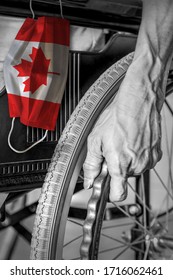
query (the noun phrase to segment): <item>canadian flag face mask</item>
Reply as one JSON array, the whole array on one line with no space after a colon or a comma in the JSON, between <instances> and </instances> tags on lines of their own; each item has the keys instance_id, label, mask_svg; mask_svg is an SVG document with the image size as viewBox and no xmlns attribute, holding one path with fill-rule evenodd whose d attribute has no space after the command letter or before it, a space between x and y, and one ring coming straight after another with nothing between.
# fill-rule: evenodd
<instances>
[{"instance_id":1,"label":"canadian flag face mask","mask_svg":"<svg viewBox=\"0 0 173 280\"><path fill-rule=\"evenodd\" d=\"M19 117L21 122L25 125L40 128L47 130L54 130L55 128L59 110L65 87L68 68L69 43L70 31L69 23L66 19L51 17L41 17L36 20L29 18L25 20L14 41L12 44L4 63L4 74L5 84L8 96L9 111L10 117L14 118Z\"/></svg>"}]
</instances>

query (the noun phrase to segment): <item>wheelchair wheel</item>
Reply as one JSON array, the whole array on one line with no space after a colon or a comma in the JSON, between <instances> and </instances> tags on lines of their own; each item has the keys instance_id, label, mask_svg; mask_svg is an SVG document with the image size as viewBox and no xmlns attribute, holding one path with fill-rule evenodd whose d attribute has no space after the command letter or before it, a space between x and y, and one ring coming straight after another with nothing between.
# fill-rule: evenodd
<instances>
[{"instance_id":1,"label":"wheelchair wheel","mask_svg":"<svg viewBox=\"0 0 173 280\"><path fill-rule=\"evenodd\" d=\"M82 167L86 154L86 139L94 124L101 112L111 101L116 94L128 68L133 58L133 53L129 55L117 62L104 73L100 77L87 92L74 111L65 128L55 150L43 187L37 210L32 239L31 248L31 259L81 259L105 259L148 259L173 258L173 228L170 227L173 216L173 202L172 175L171 171L172 163L172 155L173 145L171 146L173 139L173 126L165 121L165 118L170 120L173 113L170 103L169 98L171 98L172 84L168 85L168 99L164 105L163 116L163 130L166 146L163 150L163 159L151 173L147 172L143 175L136 178L130 178L129 183L129 193L127 199L123 202L114 204L106 202L107 193L108 187L103 187L109 184L109 176L100 185L101 195L99 199L93 199L95 196L95 187L93 190L82 190L83 174ZM94 206L95 208L94 215L90 215ZM88 214L85 212L88 204Z\"/></svg>"}]
</instances>

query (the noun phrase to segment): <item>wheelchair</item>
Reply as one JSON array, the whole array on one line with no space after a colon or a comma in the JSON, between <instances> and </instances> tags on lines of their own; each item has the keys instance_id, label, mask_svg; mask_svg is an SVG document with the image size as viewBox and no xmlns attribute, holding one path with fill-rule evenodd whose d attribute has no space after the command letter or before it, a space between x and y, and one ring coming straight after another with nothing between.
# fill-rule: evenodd
<instances>
[{"instance_id":1,"label":"wheelchair","mask_svg":"<svg viewBox=\"0 0 173 280\"><path fill-rule=\"evenodd\" d=\"M69 57L69 67L67 83L55 132L49 132L46 139L35 148L23 155L14 155L7 146L7 138L10 122L8 115L6 89L1 90L0 111L2 115L1 138L2 147L0 169L0 190L2 194L1 211L1 230L12 227L29 242L31 259L173 259L173 227L171 229L173 204L172 183L172 150L173 132L172 119L173 111L171 104L173 85L172 67L169 75L166 98L162 113L163 149L163 158L153 170L147 171L142 175L134 177L128 179L129 191L126 201L116 203L108 203L109 183L110 179L105 165L91 190L83 190L83 171L82 167L86 154L86 143L87 137L99 115L115 96L129 66L132 61L141 14L140 1L114 1L118 12L110 16L110 7L105 6L105 1L100 1L99 6L95 6L97 1L93 1L92 10L87 1L80 1L81 5L75 1L67 1L64 5L64 11L72 23L92 27L105 28L108 32L104 49L97 51L71 51ZM14 138L18 147L22 147L26 141L29 145L37 141L45 133L40 129L25 127L17 121ZM35 1L35 12L53 14L54 1L48 1L46 12L44 1ZM29 229L22 221L30 216L35 216L34 225ZM29 194L41 192L39 200L29 203L28 198ZM20 208L16 211L14 206L16 201L17 207L21 199ZM12 13L6 10L4 3L4 14ZM84 12L84 18L80 18L80 11ZM23 17L27 12L23 5Z\"/></svg>"}]
</instances>

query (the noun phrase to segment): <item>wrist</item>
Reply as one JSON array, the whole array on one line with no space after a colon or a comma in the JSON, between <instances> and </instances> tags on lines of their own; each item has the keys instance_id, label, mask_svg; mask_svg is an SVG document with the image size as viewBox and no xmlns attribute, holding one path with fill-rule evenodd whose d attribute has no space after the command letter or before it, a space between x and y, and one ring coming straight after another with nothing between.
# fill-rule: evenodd
<instances>
[{"instance_id":1,"label":"wrist","mask_svg":"<svg viewBox=\"0 0 173 280\"><path fill-rule=\"evenodd\" d=\"M145 105L148 106L152 103L159 103L158 109L159 107L159 111L164 101L164 92L162 87L164 72L163 64L159 57L155 56L144 48L139 55L135 54L133 61L129 67L123 82L122 83L118 95L115 99L114 104L121 110L125 110L122 108L128 108L129 114L133 113L134 108L142 109Z\"/></svg>"},{"instance_id":2,"label":"wrist","mask_svg":"<svg viewBox=\"0 0 173 280\"><path fill-rule=\"evenodd\" d=\"M150 77L151 82L153 82L161 76L164 72L164 66L165 64L163 60L155 53L152 50L149 46L145 45L142 46L139 51L136 49L133 60L132 65L134 68L138 69L139 73L142 73L142 75L146 75Z\"/></svg>"},{"instance_id":3,"label":"wrist","mask_svg":"<svg viewBox=\"0 0 173 280\"><path fill-rule=\"evenodd\" d=\"M140 79L145 80L145 84L151 85L153 90L153 91L157 93L158 89L162 91L163 95L165 95L167 81L170 67L172 60L172 55L169 57L166 56L161 58L158 53L154 53L154 51L149 47L145 45L140 50L139 52L137 48L134 55L134 58L131 66L132 66L134 73L136 72L136 77Z\"/></svg>"}]
</instances>

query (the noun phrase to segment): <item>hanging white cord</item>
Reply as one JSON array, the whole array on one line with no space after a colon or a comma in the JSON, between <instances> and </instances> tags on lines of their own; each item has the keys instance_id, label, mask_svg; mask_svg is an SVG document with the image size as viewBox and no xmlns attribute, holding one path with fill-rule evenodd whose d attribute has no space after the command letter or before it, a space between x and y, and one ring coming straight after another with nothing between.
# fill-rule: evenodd
<instances>
[{"instance_id":1,"label":"hanging white cord","mask_svg":"<svg viewBox=\"0 0 173 280\"><path fill-rule=\"evenodd\" d=\"M58 0L60 5L60 13L62 18L64 18L63 11L63 9L62 0ZM35 18L35 14L32 7L32 0L30 0L29 5L30 3L29 7L30 5L30 10L32 14L33 20Z\"/></svg>"},{"instance_id":2,"label":"hanging white cord","mask_svg":"<svg viewBox=\"0 0 173 280\"><path fill-rule=\"evenodd\" d=\"M8 144L9 146L14 152L19 153L23 153L28 151L39 143L43 141L47 136L48 130L46 130L44 136L39 140L29 147L27 149L19 151L12 147L10 140L12 132L13 131L15 118L13 117L11 125L11 127L8 137Z\"/></svg>"},{"instance_id":3,"label":"hanging white cord","mask_svg":"<svg viewBox=\"0 0 173 280\"><path fill-rule=\"evenodd\" d=\"M60 8L60 13L62 18L64 18L63 11L63 9L62 0L59 0ZM30 6L30 10L32 14L33 20L35 18L35 14L32 7L32 0L30 0L29 5Z\"/></svg>"},{"instance_id":4,"label":"hanging white cord","mask_svg":"<svg viewBox=\"0 0 173 280\"><path fill-rule=\"evenodd\" d=\"M33 20L35 18L35 14L32 7L32 0L30 0L29 4L30 8L30 10L32 14Z\"/></svg>"},{"instance_id":5,"label":"hanging white cord","mask_svg":"<svg viewBox=\"0 0 173 280\"><path fill-rule=\"evenodd\" d=\"M64 18L63 11L62 0L59 0L60 8L60 10L61 18L65 19Z\"/></svg>"}]
</instances>

